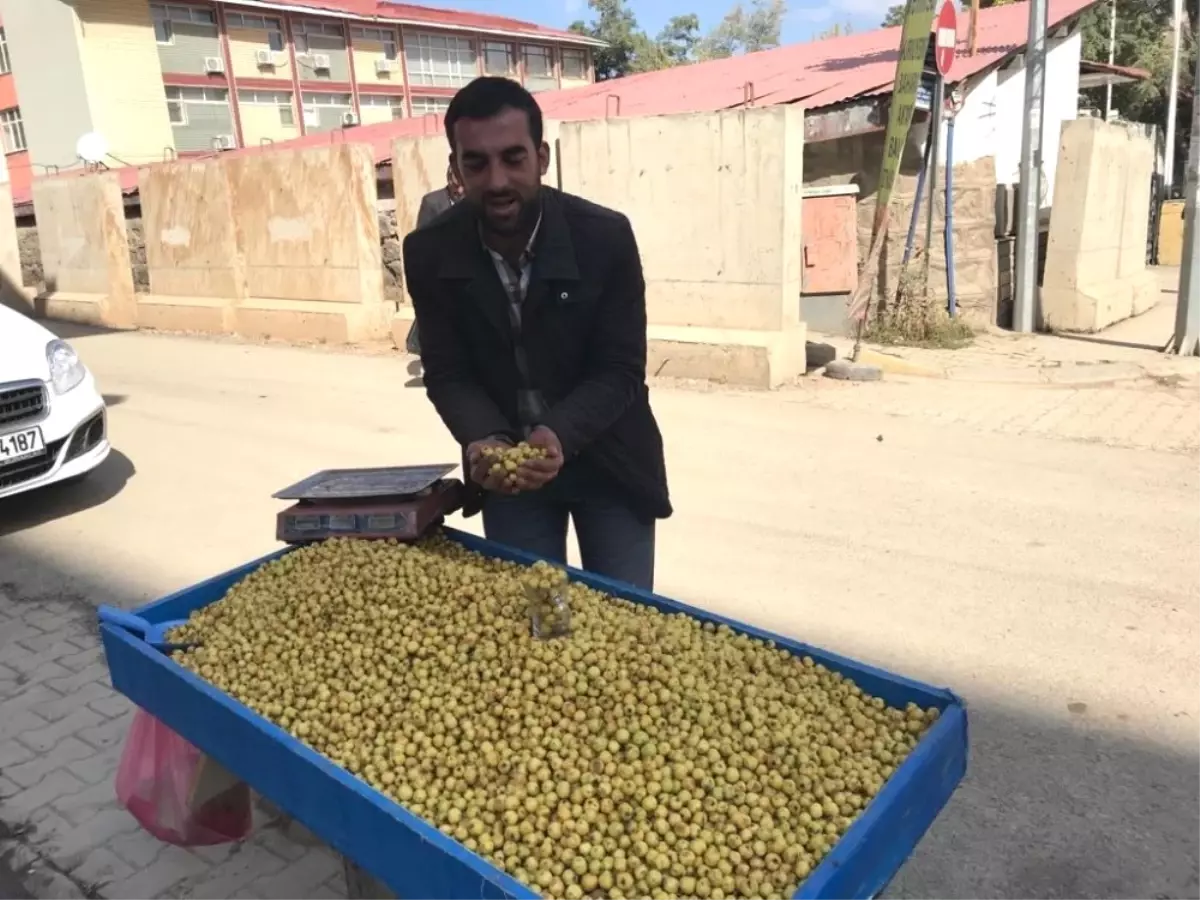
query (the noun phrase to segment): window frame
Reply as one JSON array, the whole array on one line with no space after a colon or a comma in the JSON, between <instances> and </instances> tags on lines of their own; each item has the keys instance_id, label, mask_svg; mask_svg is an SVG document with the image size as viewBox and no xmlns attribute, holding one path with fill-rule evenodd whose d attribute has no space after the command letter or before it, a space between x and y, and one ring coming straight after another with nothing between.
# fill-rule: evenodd
<instances>
[{"instance_id":1,"label":"window frame","mask_svg":"<svg viewBox=\"0 0 1200 900\"><path fill-rule=\"evenodd\" d=\"M28 145L19 105L0 110L0 144L5 155L9 155L28 151Z\"/></svg>"},{"instance_id":2,"label":"window frame","mask_svg":"<svg viewBox=\"0 0 1200 900\"><path fill-rule=\"evenodd\" d=\"M336 108L353 109L353 96L349 93L321 91L310 91L303 94L303 103L304 107L321 108ZM326 98L344 98L345 102L328 102ZM327 102L317 102L318 97Z\"/></svg>"},{"instance_id":3,"label":"window frame","mask_svg":"<svg viewBox=\"0 0 1200 900\"><path fill-rule=\"evenodd\" d=\"M492 76L509 77L513 76L517 70L517 62L515 48L513 42L503 41L484 40L478 54L482 62L482 68L484 75ZM505 55L506 65L505 71L495 71L489 67L490 55L501 52L502 47Z\"/></svg>"},{"instance_id":4,"label":"window frame","mask_svg":"<svg viewBox=\"0 0 1200 900\"><path fill-rule=\"evenodd\" d=\"M353 41L361 41L381 44L383 48L383 56L392 62L398 58L399 50L399 40L395 28L366 26L351 26L350 35Z\"/></svg>"},{"instance_id":5,"label":"window frame","mask_svg":"<svg viewBox=\"0 0 1200 900\"><path fill-rule=\"evenodd\" d=\"M406 36L405 52L409 86L459 88L479 76L479 45L474 38L428 32L414 32ZM435 53L444 54L446 71L442 73L437 72ZM469 55L470 64L464 63L464 54ZM435 45L441 41L441 48Z\"/></svg>"},{"instance_id":6,"label":"window frame","mask_svg":"<svg viewBox=\"0 0 1200 900\"><path fill-rule=\"evenodd\" d=\"M578 80L589 80L588 67L588 55L586 50L572 47L563 47L559 49L560 57L561 77L565 79ZM569 58L577 58L579 62L579 75L568 75L567 62Z\"/></svg>"},{"instance_id":7,"label":"window frame","mask_svg":"<svg viewBox=\"0 0 1200 900\"><path fill-rule=\"evenodd\" d=\"M175 45L175 35L173 25L176 22L207 25L213 27L219 37L219 28L215 10L211 8L186 4L158 3L150 3L150 10L157 44L164 46Z\"/></svg>"},{"instance_id":8,"label":"window frame","mask_svg":"<svg viewBox=\"0 0 1200 900\"><path fill-rule=\"evenodd\" d=\"M187 126L188 119L185 107L186 105L181 95L181 89L177 86L165 86L165 93L169 123L172 127ZM177 112L177 116L173 114L173 109Z\"/></svg>"},{"instance_id":9,"label":"window frame","mask_svg":"<svg viewBox=\"0 0 1200 900\"><path fill-rule=\"evenodd\" d=\"M12 73L11 60L9 54L5 29L0 24L0 75Z\"/></svg>"},{"instance_id":10,"label":"window frame","mask_svg":"<svg viewBox=\"0 0 1200 900\"><path fill-rule=\"evenodd\" d=\"M273 52L282 52L286 50L287 43L285 38L283 22L281 18L264 14L258 14L238 12L226 12L226 30L233 28L249 31L261 31L266 33L267 39L267 47Z\"/></svg>"},{"instance_id":11,"label":"window frame","mask_svg":"<svg viewBox=\"0 0 1200 900\"><path fill-rule=\"evenodd\" d=\"M228 88L173 85L165 85L165 96L168 109L168 121L174 127L189 125L187 105L220 105L228 107L232 113ZM178 109L179 121L172 119L172 105Z\"/></svg>"},{"instance_id":12,"label":"window frame","mask_svg":"<svg viewBox=\"0 0 1200 900\"><path fill-rule=\"evenodd\" d=\"M412 96L410 100L413 107L413 117L429 115L444 115L448 108L451 98L438 96ZM433 105L435 109L429 109L428 105Z\"/></svg>"},{"instance_id":13,"label":"window frame","mask_svg":"<svg viewBox=\"0 0 1200 900\"><path fill-rule=\"evenodd\" d=\"M526 44L522 43L520 48L523 73L526 79L532 77L543 80L556 79L554 49L551 45L535 44ZM543 55L547 63L549 70L548 74L530 73L529 59L531 55L528 51L535 51L534 56L539 56Z\"/></svg>"},{"instance_id":14,"label":"window frame","mask_svg":"<svg viewBox=\"0 0 1200 900\"><path fill-rule=\"evenodd\" d=\"M261 106L273 107L278 110L280 125L286 127L296 127L295 108L292 91L266 89L242 88L237 91L238 105Z\"/></svg>"},{"instance_id":15,"label":"window frame","mask_svg":"<svg viewBox=\"0 0 1200 900\"><path fill-rule=\"evenodd\" d=\"M391 110L393 120L406 118L405 103L405 98L403 94L390 94L360 93L358 100L360 108L364 106L378 108L385 107Z\"/></svg>"}]
</instances>

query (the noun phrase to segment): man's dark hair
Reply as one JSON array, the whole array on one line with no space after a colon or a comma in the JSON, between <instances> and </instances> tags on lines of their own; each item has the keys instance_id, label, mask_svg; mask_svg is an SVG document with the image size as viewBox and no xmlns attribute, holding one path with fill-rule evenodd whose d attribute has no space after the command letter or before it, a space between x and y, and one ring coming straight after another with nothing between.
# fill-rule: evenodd
<instances>
[{"instance_id":1,"label":"man's dark hair","mask_svg":"<svg viewBox=\"0 0 1200 900\"><path fill-rule=\"evenodd\" d=\"M539 147L543 140L543 120L540 108L531 93L515 81L504 77L486 76L477 78L459 90L454 96L444 116L444 126L451 149L455 149L454 125L461 119L486 119L494 117L506 108L522 111L527 115L530 135L535 148Z\"/></svg>"}]
</instances>

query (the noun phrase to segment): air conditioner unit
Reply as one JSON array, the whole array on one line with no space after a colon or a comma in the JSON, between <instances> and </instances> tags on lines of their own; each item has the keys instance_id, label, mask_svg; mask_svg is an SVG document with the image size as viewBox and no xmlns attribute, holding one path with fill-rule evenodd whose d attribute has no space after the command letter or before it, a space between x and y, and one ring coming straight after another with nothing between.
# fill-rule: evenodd
<instances>
[{"instance_id":1,"label":"air conditioner unit","mask_svg":"<svg viewBox=\"0 0 1200 900\"><path fill-rule=\"evenodd\" d=\"M330 57L326 54L311 54L311 64L313 69L318 70L330 70Z\"/></svg>"},{"instance_id":2,"label":"air conditioner unit","mask_svg":"<svg viewBox=\"0 0 1200 900\"><path fill-rule=\"evenodd\" d=\"M260 49L255 52L255 60L257 65L261 67L272 67L276 65L273 52L269 49Z\"/></svg>"},{"instance_id":3,"label":"air conditioner unit","mask_svg":"<svg viewBox=\"0 0 1200 900\"><path fill-rule=\"evenodd\" d=\"M225 70L223 59L220 57L204 57L204 71L209 74L218 73L223 73Z\"/></svg>"},{"instance_id":4,"label":"air conditioner unit","mask_svg":"<svg viewBox=\"0 0 1200 900\"><path fill-rule=\"evenodd\" d=\"M231 150L236 148L235 136L228 134L223 135L218 135L213 138L213 143L214 149L221 150Z\"/></svg>"},{"instance_id":5,"label":"air conditioner unit","mask_svg":"<svg viewBox=\"0 0 1200 900\"><path fill-rule=\"evenodd\" d=\"M342 116L342 126L353 126L359 124L358 116L353 112L345 112Z\"/></svg>"},{"instance_id":6,"label":"air conditioner unit","mask_svg":"<svg viewBox=\"0 0 1200 900\"><path fill-rule=\"evenodd\" d=\"M375 62L375 69L378 74L390 73L396 71L398 67L398 60L378 59Z\"/></svg>"}]
</instances>

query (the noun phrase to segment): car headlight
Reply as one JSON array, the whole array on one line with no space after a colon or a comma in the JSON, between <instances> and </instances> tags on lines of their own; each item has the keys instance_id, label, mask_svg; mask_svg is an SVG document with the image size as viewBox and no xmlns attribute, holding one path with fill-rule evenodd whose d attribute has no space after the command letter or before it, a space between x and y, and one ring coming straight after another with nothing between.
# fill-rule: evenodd
<instances>
[{"instance_id":1,"label":"car headlight","mask_svg":"<svg viewBox=\"0 0 1200 900\"><path fill-rule=\"evenodd\" d=\"M65 394L80 384L86 375L86 369L71 346L65 341L56 339L48 343L45 351L50 373L50 377L55 393Z\"/></svg>"}]
</instances>

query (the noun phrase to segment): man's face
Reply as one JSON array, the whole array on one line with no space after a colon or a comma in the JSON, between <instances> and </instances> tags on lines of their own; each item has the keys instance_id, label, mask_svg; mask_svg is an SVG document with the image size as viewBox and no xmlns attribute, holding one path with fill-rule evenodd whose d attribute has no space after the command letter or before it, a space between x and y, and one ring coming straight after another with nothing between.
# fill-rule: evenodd
<instances>
[{"instance_id":1,"label":"man's face","mask_svg":"<svg viewBox=\"0 0 1200 900\"><path fill-rule=\"evenodd\" d=\"M450 161L461 183L465 200L479 212L484 228L498 235L516 234L533 226L538 214L538 195L541 177L548 169L549 154L548 145L535 146L530 135L528 117L523 111L506 107L489 119L459 119L454 126L455 148Z\"/></svg>"}]
</instances>

